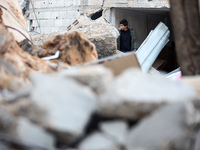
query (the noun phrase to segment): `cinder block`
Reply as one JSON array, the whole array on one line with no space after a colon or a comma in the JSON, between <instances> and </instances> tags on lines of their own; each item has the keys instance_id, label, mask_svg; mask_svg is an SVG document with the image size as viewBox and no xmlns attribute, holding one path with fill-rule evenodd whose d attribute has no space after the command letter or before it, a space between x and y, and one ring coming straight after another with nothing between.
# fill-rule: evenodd
<instances>
[{"instance_id":1,"label":"cinder block","mask_svg":"<svg viewBox=\"0 0 200 150\"><path fill-rule=\"evenodd\" d=\"M45 0L41 1L41 8L48 8L49 4L48 0Z\"/></svg>"},{"instance_id":2,"label":"cinder block","mask_svg":"<svg viewBox=\"0 0 200 150\"><path fill-rule=\"evenodd\" d=\"M64 5L64 0L57 0L56 3L56 7L63 7Z\"/></svg>"},{"instance_id":3,"label":"cinder block","mask_svg":"<svg viewBox=\"0 0 200 150\"><path fill-rule=\"evenodd\" d=\"M59 19L55 20L55 26L58 27L62 26L63 19L62 21L62 19Z\"/></svg>"},{"instance_id":4,"label":"cinder block","mask_svg":"<svg viewBox=\"0 0 200 150\"><path fill-rule=\"evenodd\" d=\"M73 5L77 6L75 5L81 5L81 0L73 0Z\"/></svg>"},{"instance_id":5,"label":"cinder block","mask_svg":"<svg viewBox=\"0 0 200 150\"><path fill-rule=\"evenodd\" d=\"M68 12L66 11L59 11L58 14L58 18L60 19L64 19L68 17Z\"/></svg>"},{"instance_id":6,"label":"cinder block","mask_svg":"<svg viewBox=\"0 0 200 150\"><path fill-rule=\"evenodd\" d=\"M40 11L36 12L37 19L44 19L44 12L43 11L39 12Z\"/></svg>"},{"instance_id":7,"label":"cinder block","mask_svg":"<svg viewBox=\"0 0 200 150\"><path fill-rule=\"evenodd\" d=\"M44 19L48 19L52 18L51 15L52 12L48 10L47 11L42 13L44 13Z\"/></svg>"},{"instance_id":8,"label":"cinder block","mask_svg":"<svg viewBox=\"0 0 200 150\"><path fill-rule=\"evenodd\" d=\"M39 23L41 27L46 27L47 25L47 20L40 20Z\"/></svg>"},{"instance_id":9,"label":"cinder block","mask_svg":"<svg viewBox=\"0 0 200 150\"><path fill-rule=\"evenodd\" d=\"M51 19L53 20L47 20L47 27L54 27L55 25L55 20Z\"/></svg>"},{"instance_id":10,"label":"cinder block","mask_svg":"<svg viewBox=\"0 0 200 150\"><path fill-rule=\"evenodd\" d=\"M67 27L75 20L69 19L63 19L62 25L63 27Z\"/></svg>"},{"instance_id":11,"label":"cinder block","mask_svg":"<svg viewBox=\"0 0 200 150\"><path fill-rule=\"evenodd\" d=\"M68 18L71 19L73 18L74 19L78 18L76 17L79 16L79 12L77 11L68 11Z\"/></svg>"},{"instance_id":12,"label":"cinder block","mask_svg":"<svg viewBox=\"0 0 200 150\"><path fill-rule=\"evenodd\" d=\"M58 12L59 11L52 11L51 14L51 19L58 19L58 15L59 17Z\"/></svg>"},{"instance_id":13,"label":"cinder block","mask_svg":"<svg viewBox=\"0 0 200 150\"><path fill-rule=\"evenodd\" d=\"M88 0L88 5L92 5L99 6L103 5L103 0Z\"/></svg>"},{"instance_id":14,"label":"cinder block","mask_svg":"<svg viewBox=\"0 0 200 150\"><path fill-rule=\"evenodd\" d=\"M64 0L64 4L65 8L67 6L72 6L73 4L73 0Z\"/></svg>"},{"instance_id":15,"label":"cinder block","mask_svg":"<svg viewBox=\"0 0 200 150\"><path fill-rule=\"evenodd\" d=\"M49 8L52 7L50 8L55 7L58 5L56 3L58 2L54 0L50 0L48 1L49 5Z\"/></svg>"}]
</instances>

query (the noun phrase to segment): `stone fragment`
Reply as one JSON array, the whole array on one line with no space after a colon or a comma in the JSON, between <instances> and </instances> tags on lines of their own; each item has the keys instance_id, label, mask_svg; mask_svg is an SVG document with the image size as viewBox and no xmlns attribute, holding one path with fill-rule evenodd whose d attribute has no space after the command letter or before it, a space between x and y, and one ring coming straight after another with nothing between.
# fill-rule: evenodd
<instances>
[{"instance_id":1,"label":"stone fragment","mask_svg":"<svg viewBox=\"0 0 200 150\"><path fill-rule=\"evenodd\" d=\"M199 150L200 148L200 129L197 134L195 144L194 143L195 147L194 145L194 150Z\"/></svg>"},{"instance_id":2,"label":"stone fragment","mask_svg":"<svg viewBox=\"0 0 200 150\"><path fill-rule=\"evenodd\" d=\"M87 87L80 84L74 80L69 78L64 78L60 76L56 75L44 75L40 74L32 76L34 86L31 93L31 97L35 110L33 109L26 113L25 115L31 119L31 120L40 124L55 135L60 142L68 144L73 141L84 133L84 129L88 122L92 113L96 110L97 104L96 95Z\"/></svg>"},{"instance_id":3,"label":"stone fragment","mask_svg":"<svg viewBox=\"0 0 200 150\"><path fill-rule=\"evenodd\" d=\"M120 150L120 148L114 144L116 143L112 141L112 139L106 136L101 133L97 132L96 132L94 133L82 141L80 145L79 144L79 149L82 150Z\"/></svg>"},{"instance_id":4,"label":"stone fragment","mask_svg":"<svg viewBox=\"0 0 200 150\"><path fill-rule=\"evenodd\" d=\"M140 123L133 127L127 139L127 150L141 150L139 149L146 150L169 150L173 149L180 150L187 150L191 149L192 141L191 137L192 126L188 125L187 122L188 118L187 117L187 103L176 103L178 104L173 104L167 105L156 110L153 114L146 118L141 121Z\"/></svg>"},{"instance_id":5,"label":"stone fragment","mask_svg":"<svg viewBox=\"0 0 200 150\"><path fill-rule=\"evenodd\" d=\"M62 35L58 35L53 37L44 43L43 46L45 50L43 54L44 56L48 56L50 54L55 54L58 49L60 51L60 55L58 59L60 59L64 62L68 64L73 66L79 64L80 64L98 59L97 53L96 50L95 45L88 40L83 33L82 33L78 31L73 31L75 32L66 33Z\"/></svg>"},{"instance_id":6,"label":"stone fragment","mask_svg":"<svg viewBox=\"0 0 200 150\"><path fill-rule=\"evenodd\" d=\"M60 74L63 76L70 77L75 79L81 83L85 85L90 87L92 89L97 93L100 94L104 92L113 79L113 74L111 70L100 65L92 65L90 66L84 66L73 68L71 68L67 70L61 72Z\"/></svg>"},{"instance_id":7,"label":"stone fragment","mask_svg":"<svg viewBox=\"0 0 200 150\"><path fill-rule=\"evenodd\" d=\"M77 21L78 23L74 26L71 27L70 31L78 30L84 33L88 39L96 45L98 56L99 59L116 54L117 52L117 39L119 35L119 33L117 29L110 24L106 22L104 18L102 17L96 20L91 20L90 18L83 16L81 16Z\"/></svg>"},{"instance_id":8,"label":"stone fragment","mask_svg":"<svg viewBox=\"0 0 200 150\"><path fill-rule=\"evenodd\" d=\"M0 108L0 130L1 134L2 132L4 133L11 134L15 132L15 129L17 125L16 119L7 111L1 107Z\"/></svg>"},{"instance_id":9,"label":"stone fragment","mask_svg":"<svg viewBox=\"0 0 200 150\"><path fill-rule=\"evenodd\" d=\"M100 96L99 105L100 103L99 113L104 116L111 117L120 117L130 119L139 119L144 116L150 113L160 106L166 103L172 103L187 100L191 100L197 98L195 91L187 85L180 81L169 80L162 76L154 76L146 74L142 74L140 71L133 69L129 69L115 79L110 85L105 93Z\"/></svg>"},{"instance_id":10,"label":"stone fragment","mask_svg":"<svg viewBox=\"0 0 200 150\"><path fill-rule=\"evenodd\" d=\"M37 125L32 123L28 120L22 117L18 119L18 124L16 130L16 134L18 139L24 143L28 144L26 145L31 145L36 146L41 148L52 149L54 148L55 144L55 140L53 136L48 133L41 127Z\"/></svg>"},{"instance_id":11,"label":"stone fragment","mask_svg":"<svg viewBox=\"0 0 200 150\"><path fill-rule=\"evenodd\" d=\"M111 138L119 145L122 146L124 146L126 142L128 133L128 124L124 121L110 121L108 122L101 122L100 124L100 128L102 132Z\"/></svg>"}]
</instances>

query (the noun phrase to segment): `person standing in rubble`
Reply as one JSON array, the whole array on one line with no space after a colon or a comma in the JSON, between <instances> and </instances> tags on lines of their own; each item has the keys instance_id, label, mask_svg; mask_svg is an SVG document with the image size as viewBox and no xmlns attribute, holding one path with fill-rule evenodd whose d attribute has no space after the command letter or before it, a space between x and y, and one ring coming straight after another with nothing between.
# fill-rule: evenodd
<instances>
[{"instance_id":1,"label":"person standing in rubble","mask_svg":"<svg viewBox=\"0 0 200 150\"><path fill-rule=\"evenodd\" d=\"M135 38L133 39L134 41L132 41L132 35L131 31L128 26L128 21L126 19L122 19L120 22L120 35L118 39L118 49L122 52L128 52L132 51L132 47L134 49L135 47L135 43L133 43L135 40Z\"/></svg>"}]
</instances>

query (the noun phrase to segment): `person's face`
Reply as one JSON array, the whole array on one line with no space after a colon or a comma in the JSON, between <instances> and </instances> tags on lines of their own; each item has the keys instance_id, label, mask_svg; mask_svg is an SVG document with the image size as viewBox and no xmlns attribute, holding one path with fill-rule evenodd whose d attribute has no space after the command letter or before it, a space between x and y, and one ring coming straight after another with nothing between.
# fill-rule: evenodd
<instances>
[{"instance_id":1,"label":"person's face","mask_svg":"<svg viewBox=\"0 0 200 150\"><path fill-rule=\"evenodd\" d=\"M122 24L120 24L120 29L122 30L126 30L127 28L127 26L125 26Z\"/></svg>"}]
</instances>

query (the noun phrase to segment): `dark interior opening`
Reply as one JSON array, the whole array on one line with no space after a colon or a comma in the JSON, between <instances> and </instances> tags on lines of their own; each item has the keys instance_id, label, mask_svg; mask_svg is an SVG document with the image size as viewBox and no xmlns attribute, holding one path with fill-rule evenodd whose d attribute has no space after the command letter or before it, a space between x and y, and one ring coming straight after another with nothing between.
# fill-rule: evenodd
<instances>
[{"instance_id":1,"label":"dark interior opening","mask_svg":"<svg viewBox=\"0 0 200 150\"><path fill-rule=\"evenodd\" d=\"M169 28L170 32L169 42L168 43L162 50L155 62L155 64L157 63L154 68L160 71L169 72L173 71L179 67L177 61L177 59L175 49L175 43L174 38L171 21L170 16L169 9L164 8L160 9L160 8L155 9L143 8L112 8L111 10L111 14L110 18L111 18L110 22L117 28L119 28L119 24L120 20L124 19L128 19L127 20L129 24L128 27L134 32L135 38L135 47L131 49L138 49L142 43L146 38L152 29L153 31L157 25L161 22L162 22Z\"/></svg>"},{"instance_id":2,"label":"dark interior opening","mask_svg":"<svg viewBox=\"0 0 200 150\"><path fill-rule=\"evenodd\" d=\"M101 10L91 15L91 19L94 20L95 20L101 17L102 15L103 10Z\"/></svg>"}]
</instances>

